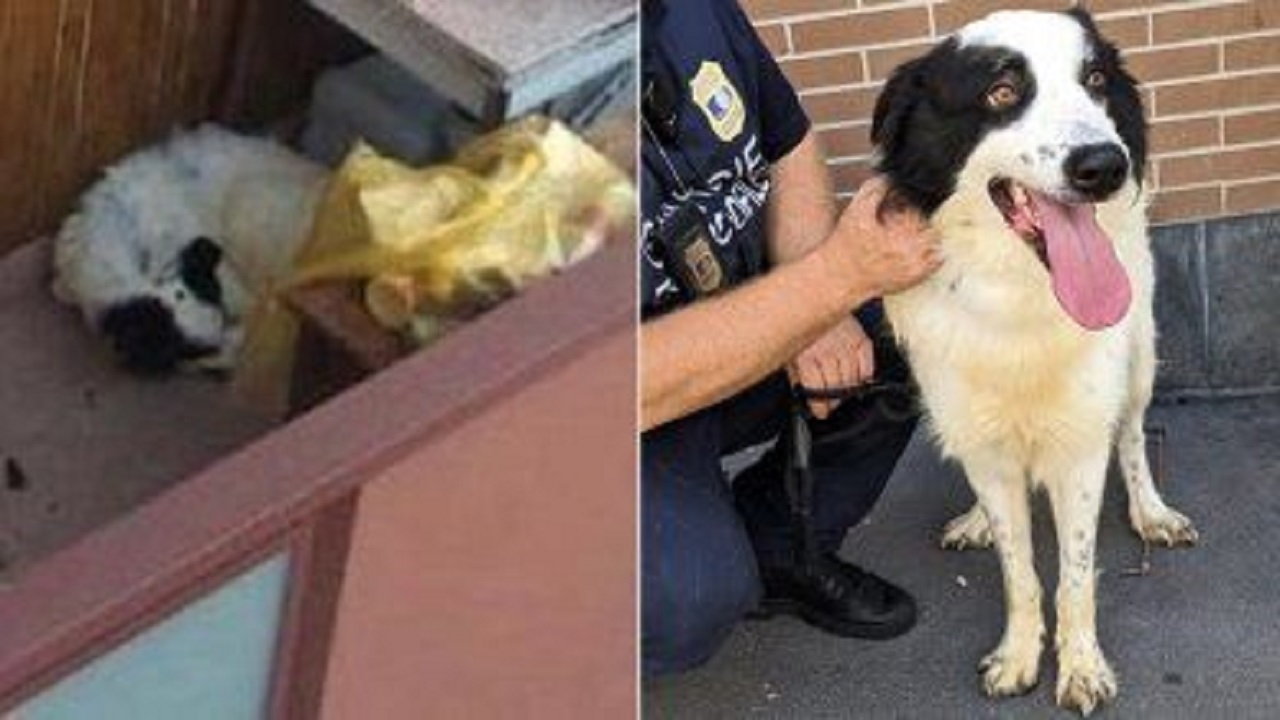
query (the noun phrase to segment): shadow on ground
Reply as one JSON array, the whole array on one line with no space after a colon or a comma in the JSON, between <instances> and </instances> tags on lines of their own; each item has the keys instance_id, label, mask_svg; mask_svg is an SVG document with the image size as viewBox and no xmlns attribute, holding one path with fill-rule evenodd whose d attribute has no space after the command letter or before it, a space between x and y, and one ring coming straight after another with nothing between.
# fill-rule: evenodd
<instances>
[{"instance_id":1,"label":"shadow on ground","mask_svg":"<svg viewBox=\"0 0 1280 720\"><path fill-rule=\"evenodd\" d=\"M1167 428L1165 499L1197 521L1202 543L1194 550L1154 550L1150 573L1139 578L1124 574L1141 563L1142 545L1128 529L1121 481L1113 473L1100 534L1099 626L1102 643L1120 679L1120 698L1095 718L1280 718L1280 467L1280 397L1156 406L1148 422ZM851 534L843 554L910 588L921 602L922 621L910 635L889 643L833 639L789 618L743 625L709 666L683 676L646 681L643 695L645 718L872 718L1071 717L1051 704L1057 664L1046 654L1039 687L1026 697L993 702L980 695L975 667L980 657L997 642L1003 620L998 560L990 552L944 553L936 545L943 522L966 508L972 498L957 468L942 464L928 444L916 438L870 522ZM1037 517L1038 568L1050 599L1057 581L1050 519L1042 502Z\"/></svg>"}]
</instances>

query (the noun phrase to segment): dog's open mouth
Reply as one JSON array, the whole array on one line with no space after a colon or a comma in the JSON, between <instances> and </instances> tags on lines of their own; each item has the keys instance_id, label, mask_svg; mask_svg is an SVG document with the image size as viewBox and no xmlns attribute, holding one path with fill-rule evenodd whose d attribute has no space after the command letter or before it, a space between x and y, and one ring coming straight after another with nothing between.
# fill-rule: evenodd
<instances>
[{"instance_id":1,"label":"dog's open mouth","mask_svg":"<svg viewBox=\"0 0 1280 720\"><path fill-rule=\"evenodd\" d=\"M1051 266L1037 209L1030 193L1022 186L1007 178L995 178L988 184L988 191L993 203L1003 216L1007 225L1027 243L1048 270Z\"/></svg>"},{"instance_id":2,"label":"dog's open mouth","mask_svg":"<svg viewBox=\"0 0 1280 720\"><path fill-rule=\"evenodd\" d=\"M987 185L990 198L1012 231L1028 244L1049 272L1055 296L1065 312L1081 326L1090 330L1100 330L1117 324L1127 314L1132 292L1128 277L1116 254L1113 241L1100 226L1093 203L1068 203L1028 188L1008 178L995 178Z\"/></svg>"}]
</instances>

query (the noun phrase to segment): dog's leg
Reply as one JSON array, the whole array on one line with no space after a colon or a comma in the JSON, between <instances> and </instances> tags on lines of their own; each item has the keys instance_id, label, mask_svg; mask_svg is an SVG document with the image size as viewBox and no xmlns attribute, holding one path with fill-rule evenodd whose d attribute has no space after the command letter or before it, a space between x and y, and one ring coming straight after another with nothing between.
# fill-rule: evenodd
<instances>
[{"instance_id":1,"label":"dog's leg","mask_svg":"<svg viewBox=\"0 0 1280 720\"><path fill-rule=\"evenodd\" d=\"M1042 592L1033 564L1032 545L1026 477L1022 469L994 452L980 457L966 458L964 464L971 485L976 492L1000 558L1004 580L1007 620L1003 637L999 645L981 661L979 668L986 693L992 696L1022 695L1037 684L1044 630L1041 602Z\"/></svg>"},{"instance_id":2,"label":"dog's leg","mask_svg":"<svg viewBox=\"0 0 1280 720\"><path fill-rule=\"evenodd\" d=\"M959 550L974 549L984 549L992 547L993 541L989 523L980 503L975 503L967 512L954 518L948 522L943 531L941 545L945 549Z\"/></svg>"},{"instance_id":3,"label":"dog's leg","mask_svg":"<svg viewBox=\"0 0 1280 720\"><path fill-rule=\"evenodd\" d=\"M1198 539L1197 532L1189 518L1166 505L1155 486L1146 453L1146 440L1143 424L1145 412L1151 398L1155 372L1154 334L1148 331L1137 333L1130 379L1130 397L1117 434L1117 453L1129 500L1129 514L1131 527L1143 540L1168 546L1193 545Z\"/></svg>"},{"instance_id":4,"label":"dog's leg","mask_svg":"<svg viewBox=\"0 0 1280 720\"><path fill-rule=\"evenodd\" d=\"M1057 593L1057 629L1055 638L1059 664L1056 698L1059 705L1088 715L1098 706L1114 698L1116 691L1116 679L1102 652L1096 636L1095 567L1094 556L1099 512L1104 492L1109 453L1102 452L1059 472L1051 472L1045 482L1051 500L1058 538L1060 574Z\"/></svg>"}]
</instances>

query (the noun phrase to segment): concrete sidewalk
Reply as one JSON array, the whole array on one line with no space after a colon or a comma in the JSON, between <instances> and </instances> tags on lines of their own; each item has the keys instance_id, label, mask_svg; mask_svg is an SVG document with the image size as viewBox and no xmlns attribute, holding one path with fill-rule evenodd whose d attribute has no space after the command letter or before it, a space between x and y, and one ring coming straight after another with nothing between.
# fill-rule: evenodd
<instances>
[{"instance_id":1,"label":"concrete sidewalk","mask_svg":"<svg viewBox=\"0 0 1280 720\"><path fill-rule=\"evenodd\" d=\"M1099 627L1102 643L1120 680L1119 700L1094 716L1121 718L1280 718L1280 397L1160 406L1153 409L1148 423L1167 428L1165 499L1196 521L1202 542L1195 550L1154 550L1150 575L1129 577L1123 571L1141 564L1141 544L1128 528L1120 478L1112 477L1100 535ZM645 718L872 718L1071 717L1051 704L1057 664L1046 654L1039 687L1026 697L992 702L980 693L975 664L998 641L1004 615L997 558L990 552L945 553L936 546L941 525L968 506L972 497L957 468L941 464L935 452L917 437L869 523L851 534L843 554L913 590L921 604L921 624L909 636L883 644L828 637L790 618L743 625L710 665L687 675L645 682ZM1050 599L1056 585L1056 554L1046 505L1037 502L1038 568Z\"/></svg>"}]
</instances>

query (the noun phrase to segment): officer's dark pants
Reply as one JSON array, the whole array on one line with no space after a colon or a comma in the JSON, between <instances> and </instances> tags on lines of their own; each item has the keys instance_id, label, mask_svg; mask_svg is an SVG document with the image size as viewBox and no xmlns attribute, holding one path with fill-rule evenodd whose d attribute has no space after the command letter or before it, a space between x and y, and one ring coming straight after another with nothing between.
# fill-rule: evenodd
<instances>
[{"instance_id":1,"label":"officer's dark pants","mask_svg":"<svg viewBox=\"0 0 1280 720\"><path fill-rule=\"evenodd\" d=\"M646 676L684 671L706 662L760 598L757 564L773 566L793 563L795 543L783 478L785 458L775 449L737 478L731 491L721 466L721 457L777 437L789 421L790 399L786 378L780 374L723 403L644 434L642 441L642 665ZM865 517L879 497L914 428L915 414L903 412L902 401L886 402L882 398L843 403L828 420L812 424L815 441L813 456L815 532L820 551L837 551L847 531ZM907 370L888 344L877 341L877 380L905 380ZM867 316L863 323L874 336L879 335L877 316Z\"/></svg>"}]
</instances>

